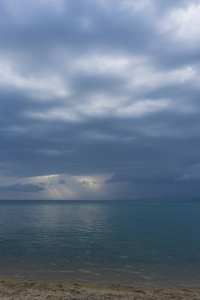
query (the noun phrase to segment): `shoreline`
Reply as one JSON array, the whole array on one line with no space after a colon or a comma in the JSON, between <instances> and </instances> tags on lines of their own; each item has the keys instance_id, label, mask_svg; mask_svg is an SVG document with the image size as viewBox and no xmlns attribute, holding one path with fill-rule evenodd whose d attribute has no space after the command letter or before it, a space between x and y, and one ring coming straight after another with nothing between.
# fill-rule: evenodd
<instances>
[{"instance_id":1,"label":"shoreline","mask_svg":"<svg viewBox=\"0 0 200 300\"><path fill-rule=\"evenodd\" d=\"M121 286L117 284L109 285L104 285L76 283L62 283L46 281L28 280L16 280L0 277L0 300L6 300L10 299L15 300L34 299L43 300L50 299L54 300L59 299L59 300L64 299L84 300L89 299L123 299L130 300L137 299L145 300L156 299L154 300L181 299L200 299L200 290L193 290L185 289L181 290L157 288L139 288L132 286Z\"/></svg>"}]
</instances>

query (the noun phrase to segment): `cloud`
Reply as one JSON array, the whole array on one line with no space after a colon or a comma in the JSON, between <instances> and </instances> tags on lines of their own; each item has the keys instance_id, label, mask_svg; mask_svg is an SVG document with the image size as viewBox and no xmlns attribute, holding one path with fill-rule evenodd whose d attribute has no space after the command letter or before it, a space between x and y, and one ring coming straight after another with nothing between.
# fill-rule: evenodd
<instances>
[{"instance_id":1,"label":"cloud","mask_svg":"<svg viewBox=\"0 0 200 300\"><path fill-rule=\"evenodd\" d=\"M12 0L7 0L0 3L0 32L1 36L0 53L0 138L1 142L0 157L0 181L4 190L25 188L27 182L43 188L42 181L49 185L50 189L45 191L46 198L79 198L83 197L123 198L129 194L157 193L166 194L171 183L174 193L184 193L184 182L193 180L195 193L198 194L198 170L191 169L200 162L199 115L200 111L199 94L199 52L199 2L186 0L152 1L87 0L83 1L19 0L16 5ZM18 178L34 178L42 178L23 181L17 186ZM56 173L56 179L44 177ZM103 176L104 180L100 183L97 176ZM39 198L44 193L37 193ZM70 183L70 188L65 183Z\"/></svg>"},{"instance_id":2,"label":"cloud","mask_svg":"<svg viewBox=\"0 0 200 300\"><path fill-rule=\"evenodd\" d=\"M17 183L19 184L15 184L8 186L0 186L0 190L2 191L13 192L20 192L37 193L41 191L46 190L42 187L34 184L23 184Z\"/></svg>"},{"instance_id":3,"label":"cloud","mask_svg":"<svg viewBox=\"0 0 200 300\"><path fill-rule=\"evenodd\" d=\"M162 164L159 166L152 165L149 163L150 164L137 165L137 164L132 168L127 170L127 169L120 172L116 172L113 176L105 181L106 184L111 184L117 182L139 183L166 183L173 182L176 180L177 174L180 174L180 169L176 168L171 168L171 166L169 165Z\"/></svg>"},{"instance_id":4,"label":"cloud","mask_svg":"<svg viewBox=\"0 0 200 300\"><path fill-rule=\"evenodd\" d=\"M64 180L62 179L60 180L59 180L58 184L63 184L61 185L68 183Z\"/></svg>"},{"instance_id":5,"label":"cloud","mask_svg":"<svg viewBox=\"0 0 200 300\"><path fill-rule=\"evenodd\" d=\"M197 42L199 41L199 36L200 32L199 28L200 24L198 16L200 11L200 6L198 3L192 2L187 6L182 8L177 8L173 10L172 11L167 18L166 22L164 26L166 31L171 31L175 38L186 42L190 42L190 43L189 47L193 46L197 46Z\"/></svg>"},{"instance_id":6,"label":"cloud","mask_svg":"<svg viewBox=\"0 0 200 300\"><path fill-rule=\"evenodd\" d=\"M199 182L200 180L200 164L198 163L192 166L187 170L180 176L176 179L179 182Z\"/></svg>"},{"instance_id":7,"label":"cloud","mask_svg":"<svg viewBox=\"0 0 200 300\"><path fill-rule=\"evenodd\" d=\"M79 183L82 185L88 186L92 185L96 185L97 183L95 181L91 180L81 180Z\"/></svg>"}]
</instances>

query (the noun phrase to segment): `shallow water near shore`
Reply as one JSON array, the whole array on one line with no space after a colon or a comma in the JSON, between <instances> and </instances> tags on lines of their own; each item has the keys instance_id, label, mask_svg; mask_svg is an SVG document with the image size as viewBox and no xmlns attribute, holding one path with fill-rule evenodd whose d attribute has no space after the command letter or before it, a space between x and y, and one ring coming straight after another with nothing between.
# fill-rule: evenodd
<instances>
[{"instance_id":1,"label":"shallow water near shore","mask_svg":"<svg viewBox=\"0 0 200 300\"><path fill-rule=\"evenodd\" d=\"M35 201L17 201L13 202L3 201L0 204L0 275L23 279L27 278L31 279L56 281L107 284L119 283L123 285L132 285L146 287L153 286L175 288L186 288L199 289L200 278L200 203L147 203L121 202L61 201Z\"/></svg>"}]
</instances>

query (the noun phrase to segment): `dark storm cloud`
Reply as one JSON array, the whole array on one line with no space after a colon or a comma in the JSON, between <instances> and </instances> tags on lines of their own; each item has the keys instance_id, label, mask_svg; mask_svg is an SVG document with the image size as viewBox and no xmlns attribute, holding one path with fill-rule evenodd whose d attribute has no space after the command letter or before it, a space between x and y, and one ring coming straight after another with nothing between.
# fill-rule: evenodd
<instances>
[{"instance_id":1,"label":"dark storm cloud","mask_svg":"<svg viewBox=\"0 0 200 300\"><path fill-rule=\"evenodd\" d=\"M64 180L63 179L59 180L58 184L64 184L68 183Z\"/></svg>"},{"instance_id":2,"label":"dark storm cloud","mask_svg":"<svg viewBox=\"0 0 200 300\"><path fill-rule=\"evenodd\" d=\"M200 9L198 1L112 1L80 1L20 0L17 4L8 0L0 3L0 35L1 39L0 54L0 174L15 177L26 177L56 174L83 176L94 174L110 174L102 188L108 188L116 183L122 184L117 192L110 192L111 197L125 196L146 185L153 195L157 189L159 195L165 194L170 185L177 195L186 181L198 183L200 155L198 150L200 146L199 131L199 44L198 19L196 15ZM0 188L7 191L19 192L23 189L31 189L31 185L13 185L9 183ZM87 188L98 181L84 179L78 181ZM62 179L58 182L64 190L66 181ZM197 195L199 189L193 186ZM43 189L40 185L36 189Z\"/></svg>"},{"instance_id":3,"label":"dark storm cloud","mask_svg":"<svg viewBox=\"0 0 200 300\"><path fill-rule=\"evenodd\" d=\"M11 192L20 192L37 193L41 191L45 190L45 189L37 185L31 184L23 184L17 183L19 184L15 184L8 186L2 186L1 185L0 190L6 192L4 191Z\"/></svg>"},{"instance_id":4,"label":"dark storm cloud","mask_svg":"<svg viewBox=\"0 0 200 300\"><path fill-rule=\"evenodd\" d=\"M78 182L82 185L90 186L88 185L92 184L97 184L95 181L83 180L80 182Z\"/></svg>"}]
</instances>

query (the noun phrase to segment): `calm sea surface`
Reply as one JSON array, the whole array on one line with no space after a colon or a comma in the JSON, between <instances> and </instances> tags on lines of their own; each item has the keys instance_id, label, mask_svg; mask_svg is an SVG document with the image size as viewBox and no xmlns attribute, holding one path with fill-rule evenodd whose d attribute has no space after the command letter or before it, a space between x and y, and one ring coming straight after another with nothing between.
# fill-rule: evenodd
<instances>
[{"instance_id":1,"label":"calm sea surface","mask_svg":"<svg viewBox=\"0 0 200 300\"><path fill-rule=\"evenodd\" d=\"M200 204L196 203L143 203L121 202L42 202L24 201L6 202L0 201L0 276L11 276L17 278L23 278L72 282L88 282L106 284L116 283L140 286L152 286L183 288L200 288Z\"/></svg>"}]
</instances>

